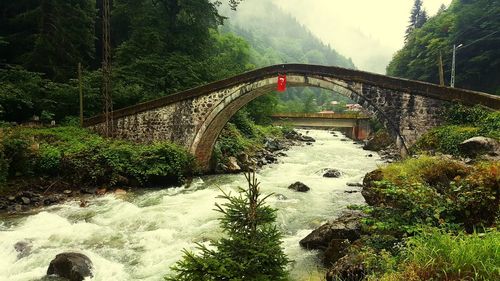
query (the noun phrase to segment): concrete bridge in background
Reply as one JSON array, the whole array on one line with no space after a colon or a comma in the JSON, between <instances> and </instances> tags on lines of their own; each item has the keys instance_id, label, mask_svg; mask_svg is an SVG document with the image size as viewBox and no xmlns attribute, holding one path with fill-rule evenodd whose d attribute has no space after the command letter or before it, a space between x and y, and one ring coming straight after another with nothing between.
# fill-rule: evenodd
<instances>
[{"instance_id":1,"label":"concrete bridge in background","mask_svg":"<svg viewBox=\"0 0 500 281\"><path fill-rule=\"evenodd\" d=\"M272 123L276 125L288 125L297 127L316 128L330 128L341 131L354 140L365 140L369 135L371 133L370 122L371 117L363 114L355 113L282 113L271 115Z\"/></svg>"},{"instance_id":2,"label":"concrete bridge in background","mask_svg":"<svg viewBox=\"0 0 500 281\"><path fill-rule=\"evenodd\" d=\"M480 105L496 110L500 110L500 97L484 93L391 77L355 70L336 67L301 64L285 64L266 67L175 94L114 111L114 135L119 138L140 142L150 142L166 140L185 146L196 158L202 169L209 170L211 157L214 145L222 129L229 119L242 107L257 97L271 92L276 89L278 74L287 74L287 87L314 87L326 89L342 94L359 104L382 123L392 135L403 153L425 132L441 123L440 115L449 104L458 103L471 106ZM104 132L104 116L96 116L85 121L86 126L100 133Z\"/></svg>"}]
</instances>

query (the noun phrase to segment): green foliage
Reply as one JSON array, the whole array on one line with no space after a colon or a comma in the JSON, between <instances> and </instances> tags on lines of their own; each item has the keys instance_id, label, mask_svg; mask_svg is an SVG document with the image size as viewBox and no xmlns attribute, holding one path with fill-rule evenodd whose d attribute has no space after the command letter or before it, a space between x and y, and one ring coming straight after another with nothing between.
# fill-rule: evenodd
<instances>
[{"instance_id":1,"label":"green foliage","mask_svg":"<svg viewBox=\"0 0 500 281\"><path fill-rule=\"evenodd\" d=\"M126 142L106 140L83 129L75 127L58 127L49 129L14 129L6 131L2 144L3 150L0 151L5 157L10 177L22 175L48 176L53 177L58 176L72 183L82 185L98 185L137 184L142 185L176 183L183 180L185 176L193 173L194 159L188 152L176 145L164 142L147 145L139 145Z\"/></svg>"},{"instance_id":2,"label":"green foliage","mask_svg":"<svg viewBox=\"0 0 500 281\"><path fill-rule=\"evenodd\" d=\"M398 271L387 273L382 276L371 275L368 280L394 281L399 280L478 280L498 280L500 277L500 254L498 251L498 245L500 245L500 233L496 231L487 232L483 234L472 234L468 235L463 233L457 235L434 229L429 230L409 239L406 243L408 248L404 253L404 261L399 267Z\"/></svg>"},{"instance_id":3,"label":"green foliage","mask_svg":"<svg viewBox=\"0 0 500 281\"><path fill-rule=\"evenodd\" d=\"M456 87L488 92L493 94L497 93L500 86L497 78L500 74L500 60L496 59L500 56L499 39L498 34L493 34L500 29L500 21L497 15L500 13L500 6L497 1L485 0L471 1L453 0L449 8L432 17L420 28L415 29L409 34L408 39L404 47L396 53L387 68L388 75L420 80L439 84L438 60L441 53L443 58L446 80L449 79L452 62L452 55L453 45L463 44L463 48L458 49L456 63Z\"/></svg>"},{"instance_id":4,"label":"green foliage","mask_svg":"<svg viewBox=\"0 0 500 281\"><path fill-rule=\"evenodd\" d=\"M473 166L467 166L458 161L444 158L422 156L416 159L408 159L400 163L391 164L382 169L383 180L375 183L374 187L370 188L371 198L376 198L378 203L366 210L372 215L365 222L367 229L374 232L399 236L406 234L412 234L420 230L422 225L428 225L436 227L448 227L452 225L461 227L470 232L475 228L486 227L491 227L500 213L499 203L500 196L498 192L500 180L500 163L496 162L477 163Z\"/></svg>"},{"instance_id":5,"label":"green foliage","mask_svg":"<svg viewBox=\"0 0 500 281\"><path fill-rule=\"evenodd\" d=\"M255 137L256 134L254 128L254 123L250 120L249 115L245 110L240 110L231 118L230 122L235 125L238 130L247 138L250 138Z\"/></svg>"},{"instance_id":6,"label":"green foliage","mask_svg":"<svg viewBox=\"0 0 500 281\"><path fill-rule=\"evenodd\" d=\"M478 106L472 107L467 107L460 105L455 105L448 109L444 116L445 120L448 125L443 126L432 129L421 137L412 148L413 152L434 151L457 156L461 156L457 145L470 138L477 136L482 136L500 139L500 112L490 112Z\"/></svg>"},{"instance_id":7,"label":"green foliage","mask_svg":"<svg viewBox=\"0 0 500 281\"><path fill-rule=\"evenodd\" d=\"M211 242L209 246L198 244L198 255L184 250L184 258L171 268L176 274L165 278L165 280L178 281L196 281L200 280L215 281L223 280L234 281L272 281L287 280L286 266L289 262L281 247L281 235L274 225L277 211L264 204L267 197L262 198L255 175L247 174L249 189L240 189L239 197L224 193L219 197L228 201L221 205L216 204L217 209L223 216L219 219L222 230L227 236L216 242Z\"/></svg>"}]
</instances>

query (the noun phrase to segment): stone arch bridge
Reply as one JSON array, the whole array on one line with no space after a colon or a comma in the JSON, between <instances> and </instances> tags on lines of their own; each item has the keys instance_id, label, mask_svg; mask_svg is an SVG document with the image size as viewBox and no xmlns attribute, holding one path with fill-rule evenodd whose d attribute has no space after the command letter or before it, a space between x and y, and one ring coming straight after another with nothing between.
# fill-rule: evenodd
<instances>
[{"instance_id":1,"label":"stone arch bridge","mask_svg":"<svg viewBox=\"0 0 500 281\"><path fill-rule=\"evenodd\" d=\"M350 98L360 104L382 122L393 136L403 153L424 133L441 122L440 114L447 105L456 102L472 106L478 104L494 110L500 110L500 97L479 92L440 86L433 84L391 77L360 71L336 67L301 64L286 64L266 67L175 94L114 111L114 133L116 137L139 142L152 142L162 140L168 140L185 146L196 158L202 169L209 170L212 151L219 134L226 123L238 110L255 98L275 90L278 74L287 74L287 87L317 87L337 92ZM102 133L104 128L104 116L97 116L85 120L85 126Z\"/></svg>"}]
</instances>

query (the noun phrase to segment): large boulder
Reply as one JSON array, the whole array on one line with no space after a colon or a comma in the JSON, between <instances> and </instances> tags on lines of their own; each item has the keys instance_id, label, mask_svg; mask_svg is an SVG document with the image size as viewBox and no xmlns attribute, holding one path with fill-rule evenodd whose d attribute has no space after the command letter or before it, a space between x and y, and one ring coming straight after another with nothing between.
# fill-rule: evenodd
<instances>
[{"instance_id":1,"label":"large boulder","mask_svg":"<svg viewBox=\"0 0 500 281\"><path fill-rule=\"evenodd\" d=\"M47 271L47 275L56 275L67 279L71 281L81 281L88 277L93 277L92 271L93 267L91 260L86 256L80 253L67 252L59 254L51 261Z\"/></svg>"},{"instance_id":2,"label":"large boulder","mask_svg":"<svg viewBox=\"0 0 500 281\"><path fill-rule=\"evenodd\" d=\"M324 250L328 248L332 240L342 240L346 239L351 242L352 242L360 238L361 234L361 230L360 219L366 216L362 212L356 211L348 211L332 222L329 222L321 226L313 231L299 242L301 246L307 249L317 249Z\"/></svg>"},{"instance_id":3,"label":"large boulder","mask_svg":"<svg viewBox=\"0 0 500 281\"><path fill-rule=\"evenodd\" d=\"M496 156L500 155L500 144L497 140L490 138L480 136L478 137L474 137L466 140L459 145L459 149L461 153L469 157L476 157L482 155Z\"/></svg>"},{"instance_id":4,"label":"large boulder","mask_svg":"<svg viewBox=\"0 0 500 281\"><path fill-rule=\"evenodd\" d=\"M300 182L296 182L292 184L287 188L300 192L306 192L310 190L310 188L306 185Z\"/></svg>"}]
</instances>

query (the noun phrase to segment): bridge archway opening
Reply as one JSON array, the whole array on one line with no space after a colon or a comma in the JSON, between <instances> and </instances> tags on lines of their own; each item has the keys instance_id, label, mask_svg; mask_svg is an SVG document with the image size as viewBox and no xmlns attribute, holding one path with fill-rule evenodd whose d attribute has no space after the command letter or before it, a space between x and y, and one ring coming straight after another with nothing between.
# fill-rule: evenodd
<instances>
[{"instance_id":1,"label":"bridge archway opening","mask_svg":"<svg viewBox=\"0 0 500 281\"><path fill-rule=\"evenodd\" d=\"M229 94L214 107L202 124L196 134L193 143L191 144L190 151L196 157L199 164L202 169L207 171L211 169L211 159L217 139L226 124L236 112L253 100L261 96L269 93L275 90L277 82L277 76L265 77L253 82L231 89ZM362 85L357 83L349 83L338 79L321 77L313 77L301 75L287 74L287 87L291 88L296 87L310 87L319 88L338 93L349 98L362 105L364 109L370 112L372 116L379 120L384 126L395 138L398 145L404 153L408 151L406 144L398 129L397 125L392 123L390 118L387 117L382 109L378 108L377 104L363 96Z\"/></svg>"}]
</instances>

